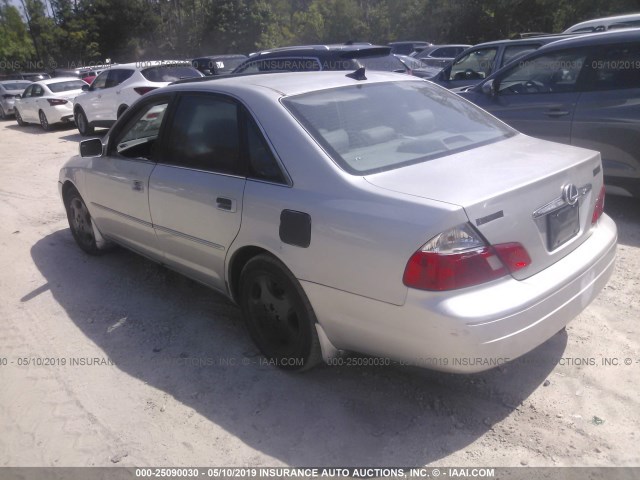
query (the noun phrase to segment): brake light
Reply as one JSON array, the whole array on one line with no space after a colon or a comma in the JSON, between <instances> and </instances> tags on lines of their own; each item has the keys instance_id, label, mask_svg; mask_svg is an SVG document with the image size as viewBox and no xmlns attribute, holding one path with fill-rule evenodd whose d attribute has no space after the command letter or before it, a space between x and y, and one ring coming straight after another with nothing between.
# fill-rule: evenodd
<instances>
[{"instance_id":1,"label":"brake light","mask_svg":"<svg viewBox=\"0 0 640 480\"><path fill-rule=\"evenodd\" d=\"M68 101L64 99L47 99L48 103L52 106L61 105L68 103Z\"/></svg>"},{"instance_id":2,"label":"brake light","mask_svg":"<svg viewBox=\"0 0 640 480\"><path fill-rule=\"evenodd\" d=\"M531 260L524 247L518 243L509 243L492 246L487 244L473 229L469 224L462 224L434 237L419 250L413 254L407 263L403 277L403 283L408 287L425 290L442 291L463 288L488 282L507 275L529 265Z\"/></svg>"},{"instance_id":3,"label":"brake light","mask_svg":"<svg viewBox=\"0 0 640 480\"><path fill-rule=\"evenodd\" d=\"M604 210L605 198L605 186L603 185L601 189L595 204L593 213L592 218L592 225L595 225L602 214Z\"/></svg>"},{"instance_id":4,"label":"brake light","mask_svg":"<svg viewBox=\"0 0 640 480\"><path fill-rule=\"evenodd\" d=\"M134 91L140 95L142 96L143 95L157 88L158 87L134 87Z\"/></svg>"}]
</instances>

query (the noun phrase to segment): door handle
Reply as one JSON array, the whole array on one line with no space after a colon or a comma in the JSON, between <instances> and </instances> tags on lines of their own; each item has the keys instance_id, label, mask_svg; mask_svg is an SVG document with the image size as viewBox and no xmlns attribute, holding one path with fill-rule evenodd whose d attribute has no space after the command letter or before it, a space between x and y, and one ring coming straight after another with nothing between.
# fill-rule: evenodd
<instances>
[{"instance_id":1,"label":"door handle","mask_svg":"<svg viewBox=\"0 0 640 480\"><path fill-rule=\"evenodd\" d=\"M548 116L553 117L559 117L569 115L570 112L566 110L555 109L551 109L544 113Z\"/></svg>"},{"instance_id":2,"label":"door handle","mask_svg":"<svg viewBox=\"0 0 640 480\"><path fill-rule=\"evenodd\" d=\"M222 210L231 212L235 212L236 210L235 201L231 199L223 197L219 197L217 198L216 199L216 205L219 210Z\"/></svg>"},{"instance_id":3,"label":"door handle","mask_svg":"<svg viewBox=\"0 0 640 480\"><path fill-rule=\"evenodd\" d=\"M144 185L142 181L138 180L133 180L132 185L132 189L135 191L140 191L140 192L144 191Z\"/></svg>"}]
</instances>

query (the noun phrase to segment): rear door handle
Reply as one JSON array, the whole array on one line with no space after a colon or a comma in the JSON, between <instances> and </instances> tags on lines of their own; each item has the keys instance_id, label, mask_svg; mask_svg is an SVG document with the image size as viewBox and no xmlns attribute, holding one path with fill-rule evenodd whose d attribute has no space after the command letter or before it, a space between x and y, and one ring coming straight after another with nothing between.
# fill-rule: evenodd
<instances>
[{"instance_id":1,"label":"rear door handle","mask_svg":"<svg viewBox=\"0 0 640 480\"><path fill-rule=\"evenodd\" d=\"M216 205L219 210L222 210L231 212L235 212L236 210L236 205L234 200L228 198L222 197L217 197L216 200Z\"/></svg>"}]
</instances>

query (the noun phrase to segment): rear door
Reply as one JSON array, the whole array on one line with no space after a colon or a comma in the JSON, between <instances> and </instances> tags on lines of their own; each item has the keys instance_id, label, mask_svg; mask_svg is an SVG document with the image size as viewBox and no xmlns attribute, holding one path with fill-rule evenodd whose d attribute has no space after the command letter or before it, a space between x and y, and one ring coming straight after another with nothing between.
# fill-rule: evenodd
<instances>
[{"instance_id":1,"label":"rear door","mask_svg":"<svg viewBox=\"0 0 640 480\"><path fill-rule=\"evenodd\" d=\"M578 79L586 63L587 53L584 49L572 49L563 51L545 53L518 61L504 73L495 79L496 95L475 94L472 98L474 102L521 132L539 138L566 143L570 143L572 121L578 98Z\"/></svg>"},{"instance_id":2,"label":"rear door","mask_svg":"<svg viewBox=\"0 0 640 480\"><path fill-rule=\"evenodd\" d=\"M571 138L571 144L601 151L604 172L608 182L612 176L618 178L612 183L627 189L632 188L640 195L640 46L638 42L605 46L599 48L587 65L583 85L574 116Z\"/></svg>"},{"instance_id":3,"label":"rear door","mask_svg":"<svg viewBox=\"0 0 640 480\"><path fill-rule=\"evenodd\" d=\"M239 231L242 216L243 196L246 181L240 150L240 106L232 99L221 95L189 93L181 95L170 125L168 137L161 160L151 176L149 188L149 202L155 230L167 264L191 277L225 292L224 263L227 251Z\"/></svg>"}]
</instances>

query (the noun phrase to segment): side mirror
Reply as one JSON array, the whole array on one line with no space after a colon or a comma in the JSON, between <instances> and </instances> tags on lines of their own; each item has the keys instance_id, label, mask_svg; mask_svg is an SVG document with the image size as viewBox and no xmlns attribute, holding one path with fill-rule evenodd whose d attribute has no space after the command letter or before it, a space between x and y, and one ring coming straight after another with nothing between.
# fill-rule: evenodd
<instances>
[{"instance_id":1,"label":"side mirror","mask_svg":"<svg viewBox=\"0 0 640 480\"><path fill-rule=\"evenodd\" d=\"M103 147L102 140L98 138L93 139L85 140L80 143L80 153L81 157L87 157L89 158L94 157L98 157L102 156L103 152Z\"/></svg>"},{"instance_id":2,"label":"side mirror","mask_svg":"<svg viewBox=\"0 0 640 480\"><path fill-rule=\"evenodd\" d=\"M491 79L483 83L481 89L484 94L490 96L494 97L493 96L497 95L497 85L494 80L495 79Z\"/></svg>"},{"instance_id":3,"label":"side mirror","mask_svg":"<svg viewBox=\"0 0 640 480\"><path fill-rule=\"evenodd\" d=\"M81 87L82 91L89 91L90 87L90 85L88 84L86 84Z\"/></svg>"}]
</instances>

